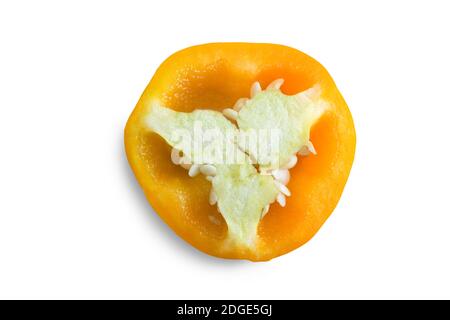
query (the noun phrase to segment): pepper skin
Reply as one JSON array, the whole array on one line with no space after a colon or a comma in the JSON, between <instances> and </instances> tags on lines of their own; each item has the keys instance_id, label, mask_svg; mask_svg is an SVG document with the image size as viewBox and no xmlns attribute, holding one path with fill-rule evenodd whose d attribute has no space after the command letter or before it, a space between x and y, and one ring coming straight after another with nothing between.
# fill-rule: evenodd
<instances>
[{"instance_id":1,"label":"pepper skin","mask_svg":"<svg viewBox=\"0 0 450 320\"><path fill-rule=\"evenodd\" d=\"M355 152L356 137L351 113L331 77L323 66L307 55L293 48L272 44L238 43L213 43L191 47L175 53L162 63L145 90L130 117L125 128L125 147L128 160L136 177L153 209L179 236L201 251L217 257L258 261L266 261L294 250L312 238L333 211L338 202L350 172ZM161 137L146 128L144 119L154 101L177 111L189 112L198 109L211 109L220 111L234 104L237 99L248 96L248 91L253 82L258 81L264 87L277 78L283 78L285 82L281 89L284 94L295 94L317 85L321 87L322 97L331 105L311 129L311 139L318 154L299 158L298 164L290 171L291 177L289 188L292 194L285 207L275 204L271 205L270 210L260 223L258 229L258 241L254 250L243 250L225 245L227 234L227 226L217 208L208 204L210 183L200 176L190 178L184 169L171 163L171 148Z\"/></svg>"}]
</instances>

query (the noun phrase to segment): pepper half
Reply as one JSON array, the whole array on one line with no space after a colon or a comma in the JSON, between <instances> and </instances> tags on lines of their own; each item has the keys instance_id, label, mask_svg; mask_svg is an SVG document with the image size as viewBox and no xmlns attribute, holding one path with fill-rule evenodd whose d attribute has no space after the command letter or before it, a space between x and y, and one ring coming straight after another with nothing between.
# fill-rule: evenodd
<instances>
[{"instance_id":1,"label":"pepper half","mask_svg":"<svg viewBox=\"0 0 450 320\"><path fill-rule=\"evenodd\" d=\"M125 144L128 160L148 200L156 212L178 235L201 251L217 257L258 261L265 261L289 252L305 243L317 232L336 206L348 177L354 157L356 137L351 114L345 102L325 68L309 56L295 49L280 45L244 43L214 43L191 47L175 53L160 66L145 90L127 123L125 130ZM201 109L222 111L234 105L240 98L249 96L249 88L257 81L265 88L276 79L285 79L280 91L286 95L294 95L312 88L320 88L320 98L328 104L310 129L309 136L317 153L299 157L297 165L290 170L289 190L291 195L283 206L278 203L272 204L257 226L257 238L252 246L244 246L237 243L230 243L227 222L215 206L210 205L211 183L201 176L190 177L183 168L171 162L172 148L161 136L149 129L147 118L156 106L160 105L178 112L190 112Z\"/></svg>"}]
</instances>

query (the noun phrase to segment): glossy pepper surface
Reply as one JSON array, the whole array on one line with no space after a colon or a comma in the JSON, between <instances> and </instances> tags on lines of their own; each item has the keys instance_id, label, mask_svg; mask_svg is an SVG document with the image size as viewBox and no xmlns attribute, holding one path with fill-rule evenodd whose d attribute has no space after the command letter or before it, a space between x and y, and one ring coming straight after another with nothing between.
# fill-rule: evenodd
<instances>
[{"instance_id":1,"label":"glossy pepper surface","mask_svg":"<svg viewBox=\"0 0 450 320\"><path fill-rule=\"evenodd\" d=\"M311 57L295 49L281 45L245 43L215 43L191 47L175 53L162 63L145 90L130 117L125 128L125 146L128 159L134 173L153 209L179 236L201 251L217 257L263 261L282 255L306 243L319 229L337 205L350 171L354 157L356 137L351 114L333 80L324 67ZM274 204L260 222L258 228L258 239L252 250L227 244L227 225L217 208L208 203L210 183L200 176L189 177L184 169L171 163L171 148L160 136L146 128L145 119L155 102L177 111L188 112L198 109L222 110L231 106L240 98L248 96L251 84L258 80L263 88L277 78L285 79L281 91L287 95L293 95L316 86L320 86L322 98L330 105L311 129L310 138L318 154L299 158L298 163L290 172L289 188L292 194L284 207Z\"/></svg>"}]
</instances>

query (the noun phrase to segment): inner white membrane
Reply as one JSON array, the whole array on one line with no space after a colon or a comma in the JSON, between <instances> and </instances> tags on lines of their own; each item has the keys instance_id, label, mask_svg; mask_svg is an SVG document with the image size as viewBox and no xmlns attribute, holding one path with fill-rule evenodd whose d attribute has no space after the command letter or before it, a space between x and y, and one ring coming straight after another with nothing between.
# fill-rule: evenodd
<instances>
[{"instance_id":1,"label":"inner white membrane","mask_svg":"<svg viewBox=\"0 0 450 320\"><path fill-rule=\"evenodd\" d=\"M254 246L259 221L268 213L272 204L276 201L280 206L286 207L287 198L292 195L288 187L290 179L290 170L296 166L299 156L317 155L313 144L309 139L310 129L323 113L327 106L326 102L320 98L320 88L314 87L292 96L284 95L280 90L284 82L283 78L271 82L263 91L259 82L254 82L250 89L250 98L239 98L233 107L226 108L221 112L231 125L222 122L214 111L209 111L209 115L224 128L233 128L238 138L232 144L235 148L233 152L241 152L251 165L231 165L212 163L199 163L190 157L186 146L180 146L169 138L169 133L177 124L186 125L186 113L177 113L166 108L157 106L155 111L149 115L146 121L148 127L160 135L172 146L171 159L173 163L187 170L187 174L192 177L202 174L211 184L209 204L216 205L219 212L223 215L228 226L230 238L236 243L250 247ZM250 129L271 129L279 127L281 133L280 142L280 151L271 157L266 154L262 155L248 147L239 139ZM172 126L166 123L176 115L180 117ZM220 224L216 217L210 216L210 221L215 224ZM255 200L255 206L250 206L248 202L252 202L252 198L259 197L260 201ZM197 110L190 115L201 112L206 114L207 110ZM259 212L257 217L254 217L253 211ZM234 212L239 210L245 213Z\"/></svg>"}]
</instances>

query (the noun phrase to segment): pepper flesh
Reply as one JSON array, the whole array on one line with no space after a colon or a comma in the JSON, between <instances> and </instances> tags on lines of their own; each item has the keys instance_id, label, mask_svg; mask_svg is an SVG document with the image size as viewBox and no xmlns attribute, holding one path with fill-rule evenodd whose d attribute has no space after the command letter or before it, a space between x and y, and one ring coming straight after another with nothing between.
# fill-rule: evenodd
<instances>
[{"instance_id":1,"label":"pepper flesh","mask_svg":"<svg viewBox=\"0 0 450 320\"><path fill-rule=\"evenodd\" d=\"M129 119L125 131L125 141L127 156L131 166L149 201L157 213L177 234L197 248L214 256L258 261L267 260L291 251L308 241L319 229L334 209L342 192L352 165L355 147L355 133L352 118L346 104L326 70L315 60L301 52L288 47L270 44L216 43L187 48L169 57L158 69ZM220 111L233 105L238 98L248 96L248 89L254 81L260 81L263 87L278 78L284 78L283 93L292 95L317 85L321 87L321 96L330 106L311 129L310 138L318 152L317 156L300 157L299 162L291 171L290 188L292 195L284 208L276 204L272 205L270 210L258 226L258 242L255 250L233 245L227 242L227 226L223 218L214 206L210 206L208 202L210 183L200 176L190 178L183 169L170 162L170 148L163 139L145 127L145 118L153 104L159 103L174 110L188 112L198 109L211 109Z\"/></svg>"}]
</instances>

